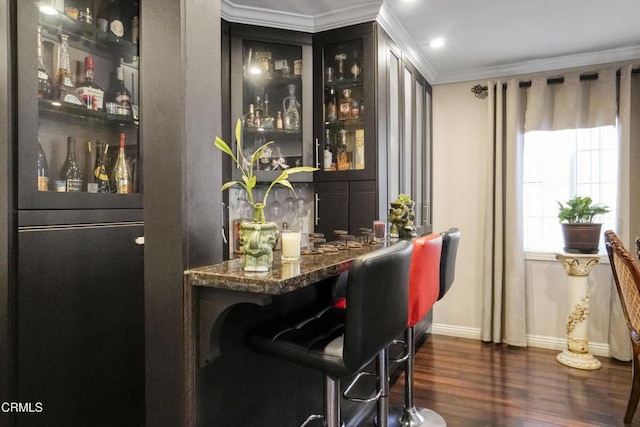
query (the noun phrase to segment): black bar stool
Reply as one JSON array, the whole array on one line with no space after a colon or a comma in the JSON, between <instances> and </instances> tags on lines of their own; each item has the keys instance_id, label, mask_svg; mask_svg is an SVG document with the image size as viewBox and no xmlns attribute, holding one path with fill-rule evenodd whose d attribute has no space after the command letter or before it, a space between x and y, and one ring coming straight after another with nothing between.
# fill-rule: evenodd
<instances>
[{"instance_id":1,"label":"black bar stool","mask_svg":"<svg viewBox=\"0 0 640 427\"><path fill-rule=\"evenodd\" d=\"M441 235L433 233L418 238L413 241L414 249L410 271L408 319L404 333L404 345L405 355L400 361L405 361L405 381L404 406L391 407L387 425L395 427L435 426L443 427L447 424L440 415L430 409L416 408L414 401L414 391L413 387L415 343L414 338L415 325L429 312L438 299L440 286L440 264L443 239Z\"/></svg>"},{"instance_id":2,"label":"black bar stool","mask_svg":"<svg viewBox=\"0 0 640 427\"><path fill-rule=\"evenodd\" d=\"M347 309L328 306L309 311L305 310L290 318L278 319L255 328L248 334L248 344L255 350L321 371L324 376L324 415L311 415L302 425L316 418L324 418L325 427L341 427L340 406L340 379L359 372L377 356L381 374L378 380L378 414L386 419L388 408L387 348L405 328L407 320L409 272L413 247L410 242L400 242L389 247L374 251L355 259L350 267L347 286Z\"/></svg>"},{"instance_id":3,"label":"black bar stool","mask_svg":"<svg viewBox=\"0 0 640 427\"><path fill-rule=\"evenodd\" d=\"M441 299L448 292L455 278L455 266L461 231L457 228L451 228L444 232L424 236L414 241L414 251L411 268L409 302L410 300L408 327L405 331L405 355L402 360L406 360L405 375L405 399L404 406L391 408L388 426L393 427L397 426L406 427L442 427L447 426L445 420L433 410L415 407L413 390L415 345L414 340L414 326L431 308L435 302ZM416 303L414 299L420 299L421 303ZM417 264L420 268L416 269ZM421 242L423 238L427 239Z\"/></svg>"}]
</instances>

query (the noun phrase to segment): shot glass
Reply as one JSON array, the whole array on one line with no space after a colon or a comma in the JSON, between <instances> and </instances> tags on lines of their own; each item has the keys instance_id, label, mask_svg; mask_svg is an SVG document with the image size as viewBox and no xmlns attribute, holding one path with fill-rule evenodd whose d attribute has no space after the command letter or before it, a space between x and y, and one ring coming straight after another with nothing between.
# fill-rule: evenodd
<instances>
[{"instance_id":1,"label":"shot glass","mask_svg":"<svg viewBox=\"0 0 640 427\"><path fill-rule=\"evenodd\" d=\"M386 236L386 222L377 220L373 220L373 236L375 241L378 242L382 242L385 240Z\"/></svg>"}]
</instances>

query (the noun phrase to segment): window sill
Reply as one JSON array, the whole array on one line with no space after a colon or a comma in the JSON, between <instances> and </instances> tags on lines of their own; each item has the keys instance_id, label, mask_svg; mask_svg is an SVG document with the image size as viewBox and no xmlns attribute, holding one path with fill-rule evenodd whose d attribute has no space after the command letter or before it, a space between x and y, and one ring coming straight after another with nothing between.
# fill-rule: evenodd
<instances>
[{"instance_id":1,"label":"window sill","mask_svg":"<svg viewBox=\"0 0 640 427\"><path fill-rule=\"evenodd\" d=\"M556 252L539 252L525 251L525 261L541 261L556 262ZM599 253L600 260L599 260L600 264L609 264L609 259L607 254Z\"/></svg>"}]
</instances>

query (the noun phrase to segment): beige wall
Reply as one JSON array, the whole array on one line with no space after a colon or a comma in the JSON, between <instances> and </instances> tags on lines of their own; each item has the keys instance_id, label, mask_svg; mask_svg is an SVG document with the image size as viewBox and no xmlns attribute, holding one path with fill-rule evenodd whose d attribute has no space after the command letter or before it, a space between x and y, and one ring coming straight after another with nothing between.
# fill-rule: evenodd
<instances>
[{"instance_id":1,"label":"beige wall","mask_svg":"<svg viewBox=\"0 0 640 427\"><path fill-rule=\"evenodd\" d=\"M487 101L476 98L470 89L477 83L486 84L486 82L464 82L433 87L433 173L434 187L433 216L434 230L440 231L456 225L463 231L458 254L455 283L445 298L435 305L433 333L480 339L482 299L481 279L482 275L483 214L487 202L486 187L489 179L488 168L492 153L489 139ZM527 332L529 345L540 347L563 349L566 343L567 289L567 276L562 266L550 255L546 260L526 260L527 317ZM609 323L609 309L611 286L611 275L608 263L595 267L589 279L592 295L589 323L589 335L593 354L608 354L607 338Z\"/></svg>"}]
</instances>

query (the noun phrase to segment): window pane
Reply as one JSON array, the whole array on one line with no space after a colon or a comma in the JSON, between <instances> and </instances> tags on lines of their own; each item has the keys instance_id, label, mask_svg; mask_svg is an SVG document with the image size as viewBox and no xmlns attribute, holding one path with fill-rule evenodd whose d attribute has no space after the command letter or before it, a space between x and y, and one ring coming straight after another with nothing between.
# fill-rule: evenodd
<instances>
[{"instance_id":1,"label":"window pane","mask_svg":"<svg viewBox=\"0 0 640 427\"><path fill-rule=\"evenodd\" d=\"M603 229L614 228L617 187L617 129L611 125L603 128L569 130L550 132L529 132L525 134L525 141L523 175L523 203L525 239L524 249L528 251L560 251L563 245L561 230L557 217L558 209L558 201L564 203L575 195L590 196L595 202L609 206L611 212L595 220L604 223ZM600 250L604 253L604 245L600 244Z\"/></svg>"}]
</instances>

